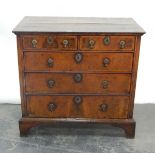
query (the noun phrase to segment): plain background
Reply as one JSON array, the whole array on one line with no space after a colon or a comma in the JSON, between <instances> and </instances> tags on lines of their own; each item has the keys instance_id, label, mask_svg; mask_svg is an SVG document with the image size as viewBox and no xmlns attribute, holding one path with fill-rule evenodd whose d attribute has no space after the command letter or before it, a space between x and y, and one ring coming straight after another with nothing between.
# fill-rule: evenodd
<instances>
[{"instance_id":1,"label":"plain background","mask_svg":"<svg viewBox=\"0 0 155 155\"><path fill-rule=\"evenodd\" d=\"M0 103L20 103L19 85L18 76L17 49L16 51L16 38L12 31L12 30L24 16L63 16L98 17L131 17L135 19L144 29L147 33L142 37L141 44L141 48L138 73L136 94L135 101L137 103L155 103L155 51L154 47L155 43L155 7L154 0L1 0L0 3Z\"/></svg>"}]
</instances>

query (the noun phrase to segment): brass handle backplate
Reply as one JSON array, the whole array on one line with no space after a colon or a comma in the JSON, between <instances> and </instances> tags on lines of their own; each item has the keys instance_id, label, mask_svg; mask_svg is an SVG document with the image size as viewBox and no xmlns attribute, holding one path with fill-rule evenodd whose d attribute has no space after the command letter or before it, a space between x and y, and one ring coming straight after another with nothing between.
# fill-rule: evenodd
<instances>
[{"instance_id":1,"label":"brass handle backplate","mask_svg":"<svg viewBox=\"0 0 155 155\"><path fill-rule=\"evenodd\" d=\"M54 61L52 58L49 58L47 62L47 63L49 67L53 67Z\"/></svg>"},{"instance_id":2,"label":"brass handle backplate","mask_svg":"<svg viewBox=\"0 0 155 155\"><path fill-rule=\"evenodd\" d=\"M65 48L69 45L69 41L65 39L64 41L63 39L63 44Z\"/></svg>"},{"instance_id":3,"label":"brass handle backplate","mask_svg":"<svg viewBox=\"0 0 155 155\"><path fill-rule=\"evenodd\" d=\"M103 87L104 89L108 88L109 82L106 80L104 80L103 83Z\"/></svg>"},{"instance_id":4,"label":"brass handle backplate","mask_svg":"<svg viewBox=\"0 0 155 155\"><path fill-rule=\"evenodd\" d=\"M53 38L52 37L48 37L47 40L48 45L52 45L53 43Z\"/></svg>"},{"instance_id":5,"label":"brass handle backplate","mask_svg":"<svg viewBox=\"0 0 155 155\"><path fill-rule=\"evenodd\" d=\"M52 102L48 104L48 108L51 112L55 111L55 110L57 107L58 106L54 103Z\"/></svg>"},{"instance_id":6,"label":"brass handle backplate","mask_svg":"<svg viewBox=\"0 0 155 155\"><path fill-rule=\"evenodd\" d=\"M76 53L74 57L74 61L75 59L76 63L80 63L82 61L83 57L84 56L80 53Z\"/></svg>"},{"instance_id":7,"label":"brass handle backplate","mask_svg":"<svg viewBox=\"0 0 155 155\"><path fill-rule=\"evenodd\" d=\"M81 82L83 77L82 74L78 73L76 74L75 74L73 78L74 78L74 80L76 83Z\"/></svg>"},{"instance_id":8,"label":"brass handle backplate","mask_svg":"<svg viewBox=\"0 0 155 155\"><path fill-rule=\"evenodd\" d=\"M83 100L81 96L75 96L73 99L74 103L77 104L81 104Z\"/></svg>"},{"instance_id":9,"label":"brass handle backplate","mask_svg":"<svg viewBox=\"0 0 155 155\"><path fill-rule=\"evenodd\" d=\"M55 85L55 81L53 80L48 80L47 83L48 87L51 88Z\"/></svg>"},{"instance_id":10,"label":"brass handle backplate","mask_svg":"<svg viewBox=\"0 0 155 155\"><path fill-rule=\"evenodd\" d=\"M104 45L109 45L110 43L110 37L109 36L105 36L103 40Z\"/></svg>"},{"instance_id":11,"label":"brass handle backplate","mask_svg":"<svg viewBox=\"0 0 155 155\"><path fill-rule=\"evenodd\" d=\"M103 66L106 67L110 64L110 59L108 58L104 58L103 61Z\"/></svg>"},{"instance_id":12,"label":"brass handle backplate","mask_svg":"<svg viewBox=\"0 0 155 155\"><path fill-rule=\"evenodd\" d=\"M36 48L37 44L37 40L33 39L32 42L32 47L35 48Z\"/></svg>"},{"instance_id":13,"label":"brass handle backplate","mask_svg":"<svg viewBox=\"0 0 155 155\"><path fill-rule=\"evenodd\" d=\"M125 48L126 42L123 40L121 40L120 43L120 47L121 49Z\"/></svg>"},{"instance_id":14,"label":"brass handle backplate","mask_svg":"<svg viewBox=\"0 0 155 155\"><path fill-rule=\"evenodd\" d=\"M102 104L100 105L100 109L102 112L106 112L108 108L108 105L106 104Z\"/></svg>"},{"instance_id":15,"label":"brass handle backplate","mask_svg":"<svg viewBox=\"0 0 155 155\"><path fill-rule=\"evenodd\" d=\"M92 47L93 49L95 45L95 41L93 40L89 40L88 43L88 47L92 49Z\"/></svg>"}]
</instances>

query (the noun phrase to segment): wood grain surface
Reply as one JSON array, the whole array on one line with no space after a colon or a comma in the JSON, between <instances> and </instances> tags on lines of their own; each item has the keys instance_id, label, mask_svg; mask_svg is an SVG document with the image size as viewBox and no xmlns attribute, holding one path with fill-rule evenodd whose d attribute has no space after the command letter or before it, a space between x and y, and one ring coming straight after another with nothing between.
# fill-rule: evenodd
<instances>
[{"instance_id":1,"label":"wood grain surface","mask_svg":"<svg viewBox=\"0 0 155 155\"><path fill-rule=\"evenodd\" d=\"M24 53L25 61L25 71L27 72L40 71L44 72L45 71L57 72L58 71L70 71L75 72L77 71L82 72L87 72L91 71L96 72L130 72L132 71L133 53L115 53L117 52L111 53L105 53L89 52L85 53L81 52L62 52L64 51L58 52L48 52L42 51L44 52L26 52ZM76 61L76 55L77 57L79 53L82 57L80 62ZM47 64L49 59L53 60L52 65ZM106 60L107 58L109 62L106 65Z\"/></svg>"},{"instance_id":2,"label":"wood grain surface","mask_svg":"<svg viewBox=\"0 0 155 155\"><path fill-rule=\"evenodd\" d=\"M14 33L31 32L31 33L38 32L60 32L58 33L67 32L83 32L83 33L87 32L91 33L96 32L102 33L101 32L107 33L105 32L112 33L138 33L142 34L146 32L131 18L105 18L85 17L34 17L30 17L26 16L28 17L24 17L22 21L15 27L13 31Z\"/></svg>"},{"instance_id":3,"label":"wood grain surface","mask_svg":"<svg viewBox=\"0 0 155 155\"><path fill-rule=\"evenodd\" d=\"M29 116L30 117L41 117L62 118L92 118L97 119L110 118L108 119L117 118L127 118L129 101L129 97L123 96L125 97L115 96L105 96L107 97L99 96L82 96L82 102L78 104L74 102L74 97L76 96L28 96L27 99L27 108ZM56 105L56 109L53 111L49 111L51 110L47 107L50 103L54 103ZM106 111L102 111L100 106L102 105L100 104L107 104L107 108Z\"/></svg>"},{"instance_id":4,"label":"wood grain surface","mask_svg":"<svg viewBox=\"0 0 155 155\"><path fill-rule=\"evenodd\" d=\"M91 74L86 73L80 74L82 75L82 79L80 82L76 82L74 78L77 74L75 73L27 73L25 78L26 82L26 92L33 93L33 92L40 93L67 93L71 94L80 93L100 93L105 94L112 93L116 93L128 94L130 91L130 87L131 75L129 74L101 74L89 73ZM49 87L48 82L48 81L53 79L54 83L53 87ZM108 87L104 88L104 81L106 81L105 84Z\"/></svg>"},{"instance_id":5,"label":"wood grain surface","mask_svg":"<svg viewBox=\"0 0 155 155\"><path fill-rule=\"evenodd\" d=\"M108 36L81 36L80 39L80 50L96 50L115 51L120 50L118 51L126 50L124 51L129 50L134 50L134 43L135 37L131 36L112 36L106 35ZM104 39L105 37L109 37L109 42L111 42L107 45L104 44ZM91 48L90 49L89 42L91 40L93 40L95 43L93 47ZM120 42L123 41L125 42L125 46L122 48L121 49Z\"/></svg>"}]
</instances>

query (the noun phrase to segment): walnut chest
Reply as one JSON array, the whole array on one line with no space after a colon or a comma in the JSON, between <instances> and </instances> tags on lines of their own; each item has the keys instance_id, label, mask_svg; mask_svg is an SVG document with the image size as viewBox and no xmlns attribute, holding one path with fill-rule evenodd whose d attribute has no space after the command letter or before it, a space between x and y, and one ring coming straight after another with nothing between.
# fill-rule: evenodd
<instances>
[{"instance_id":1,"label":"walnut chest","mask_svg":"<svg viewBox=\"0 0 155 155\"><path fill-rule=\"evenodd\" d=\"M135 134L135 122L133 118L133 112L136 81L141 36L146 32L131 18L87 18L55 17L25 17L16 27L13 31L17 36L18 59L19 67L20 91L21 97L22 117L19 122L20 135L25 135L31 127L42 124L57 122L76 122L103 123L110 124L124 129L126 136L132 138Z\"/></svg>"}]
</instances>

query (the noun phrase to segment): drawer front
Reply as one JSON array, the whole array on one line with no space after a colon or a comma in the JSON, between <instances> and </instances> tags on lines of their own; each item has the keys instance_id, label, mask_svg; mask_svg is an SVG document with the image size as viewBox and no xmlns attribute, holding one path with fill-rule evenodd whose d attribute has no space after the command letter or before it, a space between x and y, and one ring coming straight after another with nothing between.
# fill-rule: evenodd
<instances>
[{"instance_id":1,"label":"drawer front","mask_svg":"<svg viewBox=\"0 0 155 155\"><path fill-rule=\"evenodd\" d=\"M77 48L77 37L75 36L53 36L33 35L31 36L24 36L23 39L23 48L29 50L40 50L38 49L43 50L43 49L50 50L76 50Z\"/></svg>"},{"instance_id":2,"label":"drawer front","mask_svg":"<svg viewBox=\"0 0 155 155\"><path fill-rule=\"evenodd\" d=\"M95 119L114 118L127 118L128 113L129 97L123 96L72 96L28 96L27 99L27 110L30 118L31 117L42 117L63 118L68 118L66 117L73 118L91 118Z\"/></svg>"},{"instance_id":3,"label":"drawer front","mask_svg":"<svg viewBox=\"0 0 155 155\"><path fill-rule=\"evenodd\" d=\"M26 92L30 92L53 93L106 93L104 94L113 93L129 93L130 89L130 81L131 75L129 74L106 74L78 73L31 73L27 73L26 76Z\"/></svg>"},{"instance_id":4,"label":"drawer front","mask_svg":"<svg viewBox=\"0 0 155 155\"><path fill-rule=\"evenodd\" d=\"M108 51L119 50L119 51L134 50L134 45L135 37L133 36L81 36L80 39L80 50L104 50Z\"/></svg>"},{"instance_id":5,"label":"drawer front","mask_svg":"<svg viewBox=\"0 0 155 155\"><path fill-rule=\"evenodd\" d=\"M25 70L28 71L81 71L102 71L121 72L131 72L132 68L132 65L133 53L78 53L80 52L75 53L71 53L63 52L65 53L57 52L25 52Z\"/></svg>"}]
</instances>

